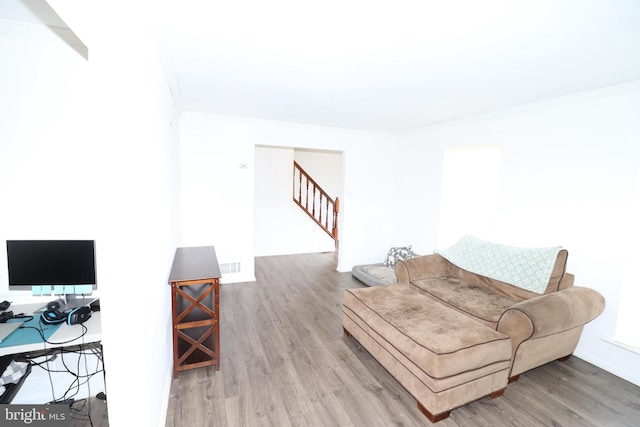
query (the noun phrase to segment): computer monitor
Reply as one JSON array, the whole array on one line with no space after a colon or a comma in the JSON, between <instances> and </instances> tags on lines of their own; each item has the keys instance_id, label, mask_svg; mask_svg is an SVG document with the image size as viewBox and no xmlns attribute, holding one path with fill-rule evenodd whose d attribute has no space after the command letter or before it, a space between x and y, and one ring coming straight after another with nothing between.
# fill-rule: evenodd
<instances>
[{"instance_id":1,"label":"computer monitor","mask_svg":"<svg viewBox=\"0 0 640 427\"><path fill-rule=\"evenodd\" d=\"M42 287L52 293L63 295L70 308L77 289L88 288L92 290L97 288L95 254L95 240L7 240L7 261L9 281L9 290L27 290L31 291L33 286Z\"/></svg>"}]
</instances>

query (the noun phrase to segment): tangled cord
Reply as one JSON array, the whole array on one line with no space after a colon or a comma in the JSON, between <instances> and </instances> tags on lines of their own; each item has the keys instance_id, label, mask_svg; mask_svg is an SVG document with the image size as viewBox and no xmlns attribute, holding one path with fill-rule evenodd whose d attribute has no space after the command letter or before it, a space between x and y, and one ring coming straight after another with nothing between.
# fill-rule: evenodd
<instances>
[{"instance_id":1,"label":"tangled cord","mask_svg":"<svg viewBox=\"0 0 640 427\"><path fill-rule=\"evenodd\" d=\"M93 376L104 372L102 352L92 344L86 345L83 338L89 330L81 323L82 331L80 335L69 340L60 342L53 342L45 339L45 332L42 327L24 326L22 327L36 330L45 344L45 352L32 357L27 353L20 358L29 363L46 371L48 375L53 399L49 404L62 403L70 403L70 417L76 419L89 421L90 426L94 426L91 417L91 399L74 399L80 391L81 387L86 384L89 398L91 396L90 381ZM61 397L56 398L52 373L67 373L75 377ZM78 339L82 339L81 345L65 348L46 349L46 344L61 345L69 343ZM48 365L59 356L64 369L53 369ZM64 357L69 354L77 354L77 361L73 367ZM88 358L91 354L96 357L96 366L90 373ZM81 373L81 361L84 361L84 374ZM43 361L36 361L43 357Z\"/></svg>"}]
</instances>

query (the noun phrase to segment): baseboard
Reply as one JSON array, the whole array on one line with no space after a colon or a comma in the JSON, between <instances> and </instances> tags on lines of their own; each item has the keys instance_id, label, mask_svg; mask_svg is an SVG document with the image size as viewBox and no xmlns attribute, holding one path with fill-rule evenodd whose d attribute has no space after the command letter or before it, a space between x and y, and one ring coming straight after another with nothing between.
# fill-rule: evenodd
<instances>
[{"instance_id":1,"label":"baseboard","mask_svg":"<svg viewBox=\"0 0 640 427\"><path fill-rule=\"evenodd\" d=\"M601 341L609 346L606 349L599 352L593 351L583 351L579 346L574 353L575 356L633 384L640 387L640 377L638 367L640 367L640 354L629 350L613 343L605 339Z\"/></svg>"},{"instance_id":2,"label":"baseboard","mask_svg":"<svg viewBox=\"0 0 640 427\"><path fill-rule=\"evenodd\" d=\"M163 400L158 418L159 421L158 426L165 426L166 422L170 397L170 393L173 376L173 363L171 363L165 377L164 387Z\"/></svg>"},{"instance_id":3,"label":"baseboard","mask_svg":"<svg viewBox=\"0 0 640 427\"><path fill-rule=\"evenodd\" d=\"M256 282L255 274L245 273L232 273L230 274L223 274L220 280L220 284L240 283L247 282Z\"/></svg>"}]
</instances>

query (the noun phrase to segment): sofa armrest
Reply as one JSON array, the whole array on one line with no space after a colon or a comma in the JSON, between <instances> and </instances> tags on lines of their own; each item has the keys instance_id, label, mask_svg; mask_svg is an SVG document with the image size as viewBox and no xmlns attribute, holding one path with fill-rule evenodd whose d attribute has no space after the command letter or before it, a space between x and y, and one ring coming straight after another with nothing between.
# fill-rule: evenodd
<instances>
[{"instance_id":1,"label":"sofa armrest","mask_svg":"<svg viewBox=\"0 0 640 427\"><path fill-rule=\"evenodd\" d=\"M397 283L408 285L411 281L423 279L450 275L450 268L451 264L439 254L431 254L398 261L395 268L396 269Z\"/></svg>"},{"instance_id":2,"label":"sofa armrest","mask_svg":"<svg viewBox=\"0 0 640 427\"><path fill-rule=\"evenodd\" d=\"M542 337L569 330L584 325L601 314L605 306L605 299L596 291L589 288L574 286L568 289L538 296L515 304L503 313L497 325L497 330L510 336L515 349L522 342L529 339Z\"/></svg>"}]
</instances>

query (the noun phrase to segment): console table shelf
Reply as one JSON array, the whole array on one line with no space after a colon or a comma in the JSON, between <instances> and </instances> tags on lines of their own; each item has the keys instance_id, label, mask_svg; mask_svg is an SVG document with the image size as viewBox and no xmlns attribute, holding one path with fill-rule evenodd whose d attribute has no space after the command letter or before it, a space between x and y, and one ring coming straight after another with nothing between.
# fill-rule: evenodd
<instances>
[{"instance_id":1,"label":"console table shelf","mask_svg":"<svg viewBox=\"0 0 640 427\"><path fill-rule=\"evenodd\" d=\"M177 248L174 258L169 280L172 294L172 321L174 360L173 372L174 378L178 378L180 371L207 366L215 366L216 371L220 369L219 304L219 280L221 276L214 246L205 246L203 247L189 247Z\"/></svg>"}]
</instances>

